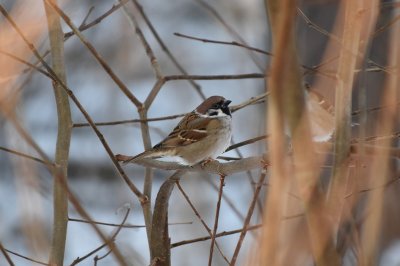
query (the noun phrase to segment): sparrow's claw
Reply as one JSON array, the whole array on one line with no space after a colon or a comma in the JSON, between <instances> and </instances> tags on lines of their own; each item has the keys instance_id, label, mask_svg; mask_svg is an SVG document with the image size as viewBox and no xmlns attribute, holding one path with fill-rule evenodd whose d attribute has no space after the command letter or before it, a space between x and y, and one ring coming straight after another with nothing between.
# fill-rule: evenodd
<instances>
[{"instance_id":1,"label":"sparrow's claw","mask_svg":"<svg viewBox=\"0 0 400 266\"><path fill-rule=\"evenodd\" d=\"M208 164L212 162L218 161L212 158L207 158L207 159L201 162L201 167L203 168Z\"/></svg>"},{"instance_id":2,"label":"sparrow's claw","mask_svg":"<svg viewBox=\"0 0 400 266\"><path fill-rule=\"evenodd\" d=\"M263 166L263 168L268 168L270 166L270 162L269 161L265 159L261 159L261 163Z\"/></svg>"},{"instance_id":3,"label":"sparrow's claw","mask_svg":"<svg viewBox=\"0 0 400 266\"><path fill-rule=\"evenodd\" d=\"M205 160L200 164L203 169L205 168L207 164L212 163L213 163L213 162L217 164L216 166L217 166L216 172L217 171L219 176L224 176L225 178L226 174L221 171L220 170L220 166L221 166L218 160L211 158L209 158Z\"/></svg>"}]
</instances>

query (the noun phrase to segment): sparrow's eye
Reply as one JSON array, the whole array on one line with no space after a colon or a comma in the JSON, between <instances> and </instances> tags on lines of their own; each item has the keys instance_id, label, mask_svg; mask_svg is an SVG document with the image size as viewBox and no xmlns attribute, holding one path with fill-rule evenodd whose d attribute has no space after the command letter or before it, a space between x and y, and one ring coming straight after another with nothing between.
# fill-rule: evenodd
<instances>
[{"instance_id":1,"label":"sparrow's eye","mask_svg":"<svg viewBox=\"0 0 400 266\"><path fill-rule=\"evenodd\" d=\"M218 104L213 104L211 108L214 109L219 109L220 108L220 104L216 103Z\"/></svg>"}]
</instances>

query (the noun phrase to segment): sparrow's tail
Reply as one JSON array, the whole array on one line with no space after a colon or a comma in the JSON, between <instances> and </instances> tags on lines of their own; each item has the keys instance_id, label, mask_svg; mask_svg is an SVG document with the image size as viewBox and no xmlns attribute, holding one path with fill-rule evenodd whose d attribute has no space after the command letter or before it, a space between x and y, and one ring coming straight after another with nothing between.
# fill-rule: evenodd
<instances>
[{"instance_id":1,"label":"sparrow's tail","mask_svg":"<svg viewBox=\"0 0 400 266\"><path fill-rule=\"evenodd\" d=\"M131 157L127 159L122 162L124 164L130 163L134 163L138 161L143 159L150 158L154 159L162 157L164 154L165 156L165 151L159 151L149 150L132 157Z\"/></svg>"}]
</instances>

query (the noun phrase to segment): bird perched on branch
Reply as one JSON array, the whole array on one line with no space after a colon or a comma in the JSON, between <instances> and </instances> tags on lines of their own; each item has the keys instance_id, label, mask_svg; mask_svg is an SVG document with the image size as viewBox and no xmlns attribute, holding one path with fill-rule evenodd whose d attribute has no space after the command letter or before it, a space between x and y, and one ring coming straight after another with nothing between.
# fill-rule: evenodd
<instances>
[{"instance_id":1,"label":"bird perched on branch","mask_svg":"<svg viewBox=\"0 0 400 266\"><path fill-rule=\"evenodd\" d=\"M180 164L192 166L198 163L215 159L226 150L230 143L231 139L231 112L229 108L230 101L221 96L212 96L207 99L194 110L182 118L182 119L170 134L166 138L151 149L125 160L124 163L133 162L147 158L156 159L162 158L172 162L176 162Z\"/></svg>"}]
</instances>

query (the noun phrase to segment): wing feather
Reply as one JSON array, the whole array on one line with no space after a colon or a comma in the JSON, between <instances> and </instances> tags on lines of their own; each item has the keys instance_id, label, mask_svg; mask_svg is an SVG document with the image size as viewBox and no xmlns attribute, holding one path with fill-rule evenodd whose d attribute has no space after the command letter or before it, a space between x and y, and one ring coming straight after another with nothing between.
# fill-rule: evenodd
<instances>
[{"instance_id":1,"label":"wing feather","mask_svg":"<svg viewBox=\"0 0 400 266\"><path fill-rule=\"evenodd\" d=\"M194 143L203 139L207 136L207 128L212 119L208 118L201 118L196 112L191 112L184 117L178 124L170 134L162 141L158 144L153 147L156 149L170 148L178 146L185 146Z\"/></svg>"}]
</instances>

